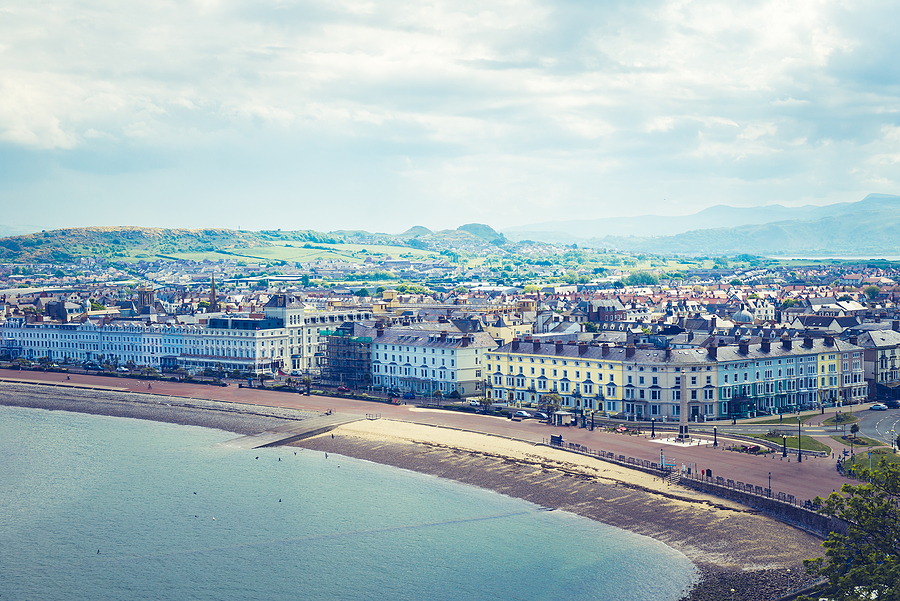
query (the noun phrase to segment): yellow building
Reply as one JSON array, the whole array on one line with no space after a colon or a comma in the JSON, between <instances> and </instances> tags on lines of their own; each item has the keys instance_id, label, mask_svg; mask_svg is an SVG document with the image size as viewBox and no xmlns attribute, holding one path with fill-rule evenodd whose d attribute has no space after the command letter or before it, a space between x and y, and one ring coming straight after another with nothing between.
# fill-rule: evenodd
<instances>
[{"instance_id":1,"label":"yellow building","mask_svg":"<svg viewBox=\"0 0 900 601\"><path fill-rule=\"evenodd\" d=\"M543 395L557 393L562 400L562 407L588 411L619 411L623 392L622 363L626 349L606 345L598 346L585 343L548 343L527 339L523 341L515 340L486 354L487 394L497 402L506 402L518 406L536 406Z\"/></svg>"}]
</instances>

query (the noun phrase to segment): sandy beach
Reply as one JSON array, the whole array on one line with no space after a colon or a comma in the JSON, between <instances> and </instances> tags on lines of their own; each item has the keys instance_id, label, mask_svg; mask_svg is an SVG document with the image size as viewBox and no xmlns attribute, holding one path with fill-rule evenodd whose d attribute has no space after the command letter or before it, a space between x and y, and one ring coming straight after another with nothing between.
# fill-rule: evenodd
<instances>
[{"instance_id":1,"label":"sandy beach","mask_svg":"<svg viewBox=\"0 0 900 601\"><path fill-rule=\"evenodd\" d=\"M546 446L457 430L383 419L360 421L338 427L330 433L294 443L307 449L322 450L442 477L530 501L540 506L564 510L661 541L687 555L698 567L702 578L685 599L691 601L730 599L735 588L734 600L760 601L776 599L812 581L802 570L802 559L822 555L821 539L738 504L674 485L648 474ZM24 384L0 383L0 405L18 406L109 415L215 428L238 434L252 434L314 415L294 410L122 392L75 389L55 389L50 394L46 387Z\"/></svg>"}]
</instances>

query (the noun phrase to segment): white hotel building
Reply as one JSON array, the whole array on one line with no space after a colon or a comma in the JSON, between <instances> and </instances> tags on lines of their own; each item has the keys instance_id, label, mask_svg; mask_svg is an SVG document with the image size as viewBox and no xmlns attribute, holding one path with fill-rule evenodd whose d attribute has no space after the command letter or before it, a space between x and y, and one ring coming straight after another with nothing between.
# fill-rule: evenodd
<instances>
[{"instance_id":1,"label":"white hotel building","mask_svg":"<svg viewBox=\"0 0 900 601\"><path fill-rule=\"evenodd\" d=\"M317 311L285 295L275 295L266 306L264 315L252 317L246 314L211 314L204 326L149 324L142 322L124 321L100 325L89 320L82 323L67 323L48 321L29 323L23 318L9 318L2 326L0 353L35 360L44 357L56 362L108 361L114 365L171 369L181 367L193 373L209 368L258 372L271 372L275 370L316 372L324 356L324 337L320 342L319 331L332 328L345 321L361 321L371 318L371 311L364 309L341 311Z\"/></svg>"}]
</instances>

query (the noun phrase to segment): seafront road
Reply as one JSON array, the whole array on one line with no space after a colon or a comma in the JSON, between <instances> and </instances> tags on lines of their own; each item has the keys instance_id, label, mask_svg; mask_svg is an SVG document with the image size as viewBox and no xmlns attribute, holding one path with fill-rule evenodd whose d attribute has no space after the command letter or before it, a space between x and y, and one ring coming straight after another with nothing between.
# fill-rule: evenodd
<instances>
[{"instance_id":1,"label":"seafront road","mask_svg":"<svg viewBox=\"0 0 900 601\"><path fill-rule=\"evenodd\" d=\"M768 488L770 473L772 492L783 492L802 500L828 495L846 482L854 484L858 482L844 478L836 471L836 459L806 457L798 464L796 457L782 458L780 452L757 456L724 450L729 444L727 432L770 429L774 426L742 421L734 427L728 422L700 424L693 430L700 444L688 447L668 444L650 438L649 432L641 435L629 435L571 427L556 427L534 420L513 421L505 418L462 412L423 408L413 405L396 405L338 397L308 396L286 392L241 388L234 384L224 387L187 383L153 381L149 390L148 381L89 374L68 374L47 372L2 370L0 380L46 384L211 400L320 412L330 411L360 415L378 415L382 418L476 432L536 443L547 441L551 435L562 435L564 442L576 443L593 450L600 450L659 463L661 451L669 462L678 467L692 465L694 469L713 470L711 475ZM834 428L804 426L803 432L832 447L837 458L844 446L829 438ZM715 424L718 428L718 448L713 447L711 428ZM741 440L739 444L751 444Z\"/></svg>"}]
</instances>

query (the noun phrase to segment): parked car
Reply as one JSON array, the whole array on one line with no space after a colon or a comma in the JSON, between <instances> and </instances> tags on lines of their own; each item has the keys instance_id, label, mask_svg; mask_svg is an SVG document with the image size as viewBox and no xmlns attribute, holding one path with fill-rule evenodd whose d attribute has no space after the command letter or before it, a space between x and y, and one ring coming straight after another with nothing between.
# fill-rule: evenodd
<instances>
[{"instance_id":1,"label":"parked car","mask_svg":"<svg viewBox=\"0 0 900 601\"><path fill-rule=\"evenodd\" d=\"M886 400L883 404L889 409L896 409L900 408L900 401L899 401L895 399L889 399L891 400Z\"/></svg>"},{"instance_id":2,"label":"parked car","mask_svg":"<svg viewBox=\"0 0 900 601\"><path fill-rule=\"evenodd\" d=\"M121 366L117 368L116 371L120 373L127 373L129 370L125 367Z\"/></svg>"},{"instance_id":3,"label":"parked car","mask_svg":"<svg viewBox=\"0 0 900 601\"><path fill-rule=\"evenodd\" d=\"M402 398L406 400L415 399L415 394L411 392L406 392L408 393L404 393Z\"/></svg>"},{"instance_id":4,"label":"parked car","mask_svg":"<svg viewBox=\"0 0 900 601\"><path fill-rule=\"evenodd\" d=\"M479 407L482 405L476 400L469 400L468 402L471 407Z\"/></svg>"},{"instance_id":5,"label":"parked car","mask_svg":"<svg viewBox=\"0 0 900 601\"><path fill-rule=\"evenodd\" d=\"M514 413L514 417L523 418L529 418L533 416L526 411L522 410L519 410Z\"/></svg>"},{"instance_id":6,"label":"parked car","mask_svg":"<svg viewBox=\"0 0 900 601\"><path fill-rule=\"evenodd\" d=\"M543 420L548 420L549 418L548 414L544 412L540 411L539 411L534 414L534 418L536 419Z\"/></svg>"},{"instance_id":7,"label":"parked car","mask_svg":"<svg viewBox=\"0 0 900 601\"><path fill-rule=\"evenodd\" d=\"M870 410L879 411L885 411L889 408L884 404L880 403L874 403L870 408Z\"/></svg>"},{"instance_id":8,"label":"parked car","mask_svg":"<svg viewBox=\"0 0 900 601\"><path fill-rule=\"evenodd\" d=\"M339 386L337 389L338 392L345 393L350 392L350 388L346 386Z\"/></svg>"}]
</instances>

